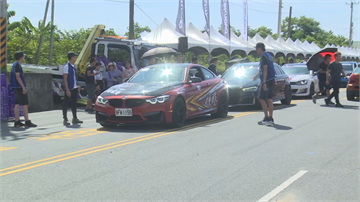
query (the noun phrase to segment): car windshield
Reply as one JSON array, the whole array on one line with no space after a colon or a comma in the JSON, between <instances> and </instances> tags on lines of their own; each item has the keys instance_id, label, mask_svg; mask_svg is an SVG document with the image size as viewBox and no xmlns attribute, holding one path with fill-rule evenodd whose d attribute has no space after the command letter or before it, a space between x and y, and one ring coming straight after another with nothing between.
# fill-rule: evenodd
<instances>
[{"instance_id":1,"label":"car windshield","mask_svg":"<svg viewBox=\"0 0 360 202\"><path fill-rule=\"evenodd\" d=\"M158 64L156 65L155 65L143 68L136 73L128 82L131 83L159 83L178 82L183 82L185 77L185 73L186 65L182 64Z\"/></svg>"},{"instance_id":2,"label":"car windshield","mask_svg":"<svg viewBox=\"0 0 360 202\"><path fill-rule=\"evenodd\" d=\"M234 64L222 77L222 78L227 79L232 79L244 77L252 77L256 75L258 73L259 69L259 65L258 64L254 65L256 64L237 63L239 64Z\"/></svg>"},{"instance_id":3,"label":"car windshield","mask_svg":"<svg viewBox=\"0 0 360 202\"><path fill-rule=\"evenodd\" d=\"M354 70L354 74L360 74L360 68L358 67Z\"/></svg>"},{"instance_id":4,"label":"car windshield","mask_svg":"<svg viewBox=\"0 0 360 202\"><path fill-rule=\"evenodd\" d=\"M302 64L284 64L286 65L282 66L283 71L288 75L301 74L310 74L310 73L307 66Z\"/></svg>"},{"instance_id":5,"label":"car windshield","mask_svg":"<svg viewBox=\"0 0 360 202\"><path fill-rule=\"evenodd\" d=\"M353 71L353 64L351 63L342 63L344 71Z\"/></svg>"}]
</instances>

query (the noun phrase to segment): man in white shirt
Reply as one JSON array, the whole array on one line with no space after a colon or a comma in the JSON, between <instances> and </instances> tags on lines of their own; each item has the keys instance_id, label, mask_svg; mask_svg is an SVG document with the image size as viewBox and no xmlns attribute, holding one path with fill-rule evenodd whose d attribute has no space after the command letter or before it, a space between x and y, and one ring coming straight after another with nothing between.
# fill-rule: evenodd
<instances>
[{"instance_id":1,"label":"man in white shirt","mask_svg":"<svg viewBox=\"0 0 360 202\"><path fill-rule=\"evenodd\" d=\"M68 103L71 102L71 105L73 117L72 123L74 124L83 123L83 121L80 121L77 117L77 100L78 92L80 88L81 87L77 85L77 70L75 64L78 54L74 53L73 51L69 52L67 56L69 60L65 66L64 65L63 73L63 77L65 88L65 95L63 105L63 124L66 126L70 125L67 116Z\"/></svg>"}]
</instances>

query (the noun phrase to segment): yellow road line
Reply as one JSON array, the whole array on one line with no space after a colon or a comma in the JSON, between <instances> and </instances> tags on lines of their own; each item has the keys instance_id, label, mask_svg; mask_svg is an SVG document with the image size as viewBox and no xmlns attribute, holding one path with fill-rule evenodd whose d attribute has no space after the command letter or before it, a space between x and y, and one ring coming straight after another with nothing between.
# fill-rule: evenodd
<instances>
[{"instance_id":1,"label":"yellow road line","mask_svg":"<svg viewBox=\"0 0 360 202\"><path fill-rule=\"evenodd\" d=\"M18 147L0 147L0 151L4 151L14 149Z\"/></svg>"},{"instance_id":2,"label":"yellow road line","mask_svg":"<svg viewBox=\"0 0 360 202\"><path fill-rule=\"evenodd\" d=\"M69 153L48 158L19 165L7 168L0 170L0 172L11 170L10 172L0 173L0 176L3 176L23 171L42 166L47 165L66 160L102 151L127 145L147 140L156 138L191 129L201 126L204 126L212 123L216 123L232 118L229 116L221 119L214 119L207 121L199 123L192 124L179 129L164 131L150 134L125 140L120 141L98 146L90 148ZM245 116L257 113L258 111L252 112L240 112L232 116L235 118ZM276 108L282 108L280 106ZM39 162L41 164L35 164ZM29 167L23 167L27 165ZM21 169L15 169L19 167ZM305 101L303 100L298 102Z\"/></svg>"}]
</instances>

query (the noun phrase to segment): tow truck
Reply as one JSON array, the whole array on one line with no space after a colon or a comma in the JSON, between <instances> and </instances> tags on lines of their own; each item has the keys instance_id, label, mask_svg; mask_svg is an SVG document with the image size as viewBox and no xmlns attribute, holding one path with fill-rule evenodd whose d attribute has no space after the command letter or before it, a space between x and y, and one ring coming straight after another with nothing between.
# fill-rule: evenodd
<instances>
[{"instance_id":1,"label":"tow truck","mask_svg":"<svg viewBox=\"0 0 360 202\"><path fill-rule=\"evenodd\" d=\"M116 71L119 75L123 72L125 62L130 62L131 66L136 70L140 69L148 64L149 60L147 59L141 59L141 56L147 51L158 46L154 44L145 43L137 40L129 40L125 37L117 36L105 36L105 25L95 25L88 38L77 59L75 64L78 69L78 76L79 80L78 84L82 87L78 98L87 98L87 93L86 93L84 77L86 68L87 68L90 57L95 57L102 65L100 70L103 76L105 75L107 66L110 62L115 63L117 67ZM59 101L64 96L63 85L63 69L64 65L59 65L58 67L50 69L53 77L54 101Z\"/></svg>"}]
</instances>

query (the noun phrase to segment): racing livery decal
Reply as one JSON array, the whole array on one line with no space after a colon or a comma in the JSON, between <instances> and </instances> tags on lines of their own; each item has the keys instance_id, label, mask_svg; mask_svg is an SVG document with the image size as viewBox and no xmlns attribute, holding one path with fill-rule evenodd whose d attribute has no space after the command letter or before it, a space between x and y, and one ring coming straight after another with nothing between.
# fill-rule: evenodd
<instances>
[{"instance_id":1,"label":"racing livery decal","mask_svg":"<svg viewBox=\"0 0 360 202\"><path fill-rule=\"evenodd\" d=\"M186 105L188 106L188 110L192 111L201 110L207 109L217 105L218 100L217 95L217 90L221 89L224 85L220 80L218 81L207 88L201 93L200 93L197 95L192 96L186 100ZM205 100L204 104L199 103L202 101Z\"/></svg>"}]
</instances>

